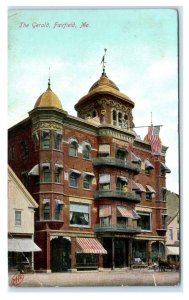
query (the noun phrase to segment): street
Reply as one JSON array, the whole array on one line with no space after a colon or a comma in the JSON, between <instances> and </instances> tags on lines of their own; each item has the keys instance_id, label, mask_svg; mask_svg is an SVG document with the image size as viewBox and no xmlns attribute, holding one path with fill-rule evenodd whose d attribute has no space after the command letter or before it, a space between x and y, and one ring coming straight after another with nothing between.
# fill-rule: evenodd
<instances>
[{"instance_id":1,"label":"street","mask_svg":"<svg viewBox=\"0 0 189 300\"><path fill-rule=\"evenodd\" d=\"M115 286L119 287L136 286L178 286L180 281L180 276L179 272L173 271L162 272L145 269L137 269L135 270L109 270L100 272L96 271L90 271L71 273L47 273L21 274L9 274L9 285L11 288L30 287L96 287Z\"/></svg>"}]
</instances>

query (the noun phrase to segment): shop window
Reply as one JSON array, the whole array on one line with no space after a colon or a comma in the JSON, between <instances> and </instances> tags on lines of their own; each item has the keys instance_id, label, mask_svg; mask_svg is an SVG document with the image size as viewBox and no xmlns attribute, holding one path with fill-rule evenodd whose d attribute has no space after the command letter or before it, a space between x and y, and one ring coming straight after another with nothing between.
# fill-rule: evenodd
<instances>
[{"instance_id":1,"label":"shop window","mask_svg":"<svg viewBox=\"0 0 189 300\"><path fill-rule=\"evenodd\" d=\"M69 145L69 156L77 157L78 149L78 143L75 141L71 141Z\"/></svg>"},{"instance_id":2,"label":"shop window","mask_svg":"<svg viewBox=\"0 0 189 300\"><path fill-rule=\"evenodd\" d=\"M27 159L29 154L28 141L27 140L23 140L21 143L21 155L22 159Z\"/></svg>"},{"instance_id":3,"label":"shop window","mask_svg":"<svg viewBox=\"0 0 189 300\"><path fill-rule=\"evenodd\" d=\"M56 150L60 150L61 148L62 134L61 132L55 131L54 132L54 149Z\"/></svg>"},{"instance_id":4,"label":"shop window","mask_svg":"<svg viewBox=\"0 0 189 300\"><path fill-rule=\"evenodd\" d=\"M138 226L140 226L142 231L150 231L151 229L151 213L144 212L146 213L137 212L140 217L141 218L137 220L138 224Z\"/></svg>"},{"instance_id":5,"label":"shop window","mask_svg":"<svg viewBox=\"0 0 189 300\"><path fill-rule=\"evenodd\" d=\"M91 150L90 145L85 144L83 147L82 151L83 155L83 159L89 160L91 157Z\"/></svg>"},{"instance_id":6,"label":"shop window","mask_svg":"<svg viewBox=\"0 0 189 300\"><path fill-rule=\"evenodd\" d=\"M72 225L89 226L90 222L90 206L88 204L70 203L70 224Z\"/></svg>"},{"instance_id":7,"label":"shop window","mask_svg":"<svg viewBox=\"0 0 189 300\"><path fill-rule=\"evenodd\" d=\"M92 177L86 174L85 176L84 174L83 184L83 188L86 189L90 190L91 188Z\"/></svg>"},{"instance_id":8,"label":"shop window","mask_svg":"<svg viewBox=\"0 0 189 300\"><path fill-rule=\"evenodd\" d=\"M49 220L50 218L50 207L49 202L45 203L43 205L43 220Z\"/></svg>"},{"instance_id":9,"label":"shop window","mask_svg":"<svg viewBox=\"0 0 189 300\"><path fill-rule=\"evenodd\" d=\"M50 168L48 167L43 167L43 182L50 182Z\"/></svg>"},{"instance_id":10,"label":"shop window","mask_svg":"<svg viewBox=\"0 0 189 300\"><path fill-rule=\"evenodd\" d=\"M112 123L115 127L117 124L117 113L114 109L112 112Z\"/></svg>"},{"instance_id":11,"label":"shop window","mask_svg":"<svg viewBox=\"0 0 189 300\"><path fill-rule=\"evenodd\" d=\"M15 210L15 225L21 225L21 211L19 210Z\"/></svg>"},{"instance_id":12,"label":"shop window","mask_svg":"<svg viewBox=\"0 0 189 300\"><path fill-rule=\"evenodd\" d=\"M42 133L42 149L43 149L45 150L50 148L50 130L43 130Z\"/></svg>"}]
</instances>

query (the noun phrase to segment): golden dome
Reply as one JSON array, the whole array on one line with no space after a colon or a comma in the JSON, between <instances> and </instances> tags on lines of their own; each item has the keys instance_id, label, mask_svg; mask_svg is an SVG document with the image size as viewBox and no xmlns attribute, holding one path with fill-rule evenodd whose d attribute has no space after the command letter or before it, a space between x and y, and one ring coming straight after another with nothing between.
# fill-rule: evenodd
<instances>
[{"instance_id":1,"label":"golden dome","mask_svg":"<svg viewBox=\"0 0 189 300\"><path fill-rule=\"evenodd\" d=\"M49 108L49 107L61 109L61 110L63 109L62 106L61 101L59 99L51 89L50 87L50 83L48 83L48 87L46 91L38 98L34 107L34 108L41 107L45 107Z\"/></svg>"}]
</instances>

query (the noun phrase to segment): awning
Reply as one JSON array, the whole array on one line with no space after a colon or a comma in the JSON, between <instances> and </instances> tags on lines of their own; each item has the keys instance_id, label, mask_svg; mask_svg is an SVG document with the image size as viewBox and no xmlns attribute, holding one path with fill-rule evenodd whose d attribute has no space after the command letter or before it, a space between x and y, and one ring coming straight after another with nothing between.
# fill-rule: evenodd
<instances>
[{"instance_id":1,"label":"awning","mask_svg":"<svg viewBox=\"0 0 189 300\"><path fill-rule=\"evenodd\" d=\"M102 205L104 206L100 206L99 211L99 217L106 217L111 216L111 206L109 205Z\"/></svg>"},{"instance_id":2,"label":"awning","mask_svg":"<svg viewBox=\"0 0 189 300\"><path fill-rule=\"evenodd\" d=\"M146 192L146 191L142 184L138 183L137 183L134 181L132 181L132 190L137 190L141 192Z\"/></svg>"},{"instance_id":3,"label":"awning","mask_svg":"<svg viewBox=\"0 0 189 300\"><path fill-rule=\"evenodd\" d=\"M79 175L77 176L81 175L81 172L77 170L73 169L71 169L70 171L70 175L72 173Z\"/></svg>"},{"instance_id":4,"label":"awning","mask_svg":"<svg viewBox=\"0 0 189 300\"><path fill-rule=\"evenodd\" d=\"M26 238L20 239L14 238L12 239L8 239L8 251L11 252L31 252L42 251L33 241L32 239Z\"/></svg>"},{"instance_id":5,"label":"awning","mask_svg":"<svg viewBox=\"0 0 189 300\"><path fill-rule=\"evenodd\" d=\"M150 162L149 160L145 160L145 169L154 169L154 167Z\"/></svg>"},{"instance_id":6,"label":"awning","mask_svg":"<svg viewBox=\"0 0 189 300\"><path fill-rule=\"evenodd\" d=\"M87 175L91 177L94 177L95 176L94 173L88 172L84 172L84 176Z\"/></svg>"},{"instance_id":7,"label":"awning","mask_svg":"<svg viewBox=\"0 0 189 300\"><path fill-rule=\"evenodd\" d=\"M149 192L153 193L157 193L156 192L152 186L148 185L146 185L146 186L149 191Z\"/></svg>"},{"instance_id":8,"label":"awning","mask_svg":"<svg viewBox=\"0 0 189 300\"><path fill-rule=\"evenodd\" d=\"M99 177L99 183L101 184L106 183L110 183L110 174L100 174Z\"/></svg>"},{"instance_id":9,"label":"awning","mask_svg":"<svg viewBox=\"0 0 189 300\"><path fill-rule=\"evenodd\" d=\"M131 154L131 160L133 163L137 163L141 162L141 161L140 157L136 156L132 151Z\"/></svg>"},{"instance_id":10,"label":"awning","mask_svg":"<svg viewBox=\"0 0 189 300\"><path fill-rule=\"evenodd\" d=\"M179 255L179 247L177 246L173 247L175 246L167 246L167 255Z\"/></svg>"},{"instance_id":11,"label":"awning","mask_svg":"<svg viewBox=\"0 0 189 300\"><path fill-rule=\"evenodd\" d=\"M120 217L130 218L135 219L139 219L140 217L134 210L123 206L118 206L117 209L117 216Z\"/></svg>"},{"instance_id":12,"label":"awning","mask_svg":"<svg viewBox=\"0 0 189 300\"><path fill-rule=\"evenodd\" d=\"M31 175L35 176L39 175L39 164L35 165L29 172L28 175Z\"/></svg>"},{"instance_id":13,"label":"awning","mask_svg":"<svg viewBox=\"0 0 189 300\"><path fill-rule=\"evenodd\" d=\"M63 165L61 164L55 163L55 170L62 169L63 169Z\"/></svg>"},{"instance_id":14,"label":"awning","mask_svg":"<svg viewBox=\"0 0 189 300\"><path fill-rule=\"evenodd\" d=\"M107 251L106 251L98 240L93 238L76 238L76 253L82 253L89 254L87 253L96 254L107 254Z\"/></svg>"},{"instance_id":15,"label":"awning","mask_svg":"<svg viewBox=\"0 0 189 300\"><path fill-rule=\"evenodd\" d=\"M161 170L162 170L166 173L171 173L171 171L162 161L161 164Z\"/></svg>"},{"instance_id":16,"label":"awning","mask_svg":"<svg viewBox=\"0 0 189 300\"><path fill-rule=\"evenodd\" d=\"M46 168L50 169L50 163L44 162L46 163L42 163L42 168Z\"/></svg>"},{"instance_id":17,"label":"awning","mask_svg":"<svg viewBox=\"0 0 189 300\"><path fill-rule=\"evenodd\" d=\"M121 176L117 176L117 178L118 178L122 181L128 183L128 179L125 177Z\"/></svg>"},{"instance_id":18,"label":"awning","mask_svg":"<svg viewBox=\"0 0 189 300\"><path fill-rule=\"evenodd\" d=\"M108 144L101 144L103 145L99 145L99 152L102 153L110 153L110 145Z\"/></svg>"}]
</instances>

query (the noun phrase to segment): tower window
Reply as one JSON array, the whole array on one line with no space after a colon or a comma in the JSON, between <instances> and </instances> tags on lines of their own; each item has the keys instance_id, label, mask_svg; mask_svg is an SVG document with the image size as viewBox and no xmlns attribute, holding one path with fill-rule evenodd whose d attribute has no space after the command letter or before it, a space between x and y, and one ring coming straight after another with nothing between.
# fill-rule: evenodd
<instances>
[{"instance_id":1,"label":"tower window","mask_svg":"<svg viewBox=\"0 0 189 300\"><path fill-rule=\"evenodd\" d=\"M118 123L121 128L122 126L122 113L120 111L118 114Z\"/></svg>"},{"instance_id":2,"label":"tower window","mask_svg":"<svg viewBox=\"0 0 189 300\"><path fill-rule=\"evenodd\" d=\"M114 109L112 112L112 122L115 127L117 124L117 113Z\"/></svg>"},{"instance_id":3,"label":"tower window","mask_svg":"<svg viewBox=\"0 0 189 300\"><path fill-rule=\"evenodd\" d=\"M43 167L43 182L50 182L50 171L49 167Z\"/></svg>"},{"instance_id":4,"label":"tower window","mask_svg":"<svg viewBox=\"0 0 189 300\"><path fill-rule=\"evenodd\" d=\"M43 220L49 220L50 218L50 206L48 201L47 203L43 204Z\"/></svg>"},{"instance_id":5,"label":"tower window","mask_svg":"<svg viewBox=\"0 0 189 300\"><path fill-rule=\"evenodd\" d=\"M84 145L83 148L83 159L88 159L89 161L90 157L90 150L91 150L89 145Z\"/></svg>"},{"instance_id":6,"label":"tower window","mask_svg":"<svg viewBox=\"0 0 189 300\"><path fill-rule=\"evenodd\" d=\"M49 149L50 147L50 130L43 130L42 133L42 149Z\"/></svg>"},{"instance_id":7,"label":"tower window","mask_svg":"<svg viewBox=\"0 0 189 300\"><path fill-rule=\"evenodd\" d=\"M62 149L61 148L62 133L61 132L55 131L54 134L54 149L58 150Z\"/></svg>"}]
</instances>

